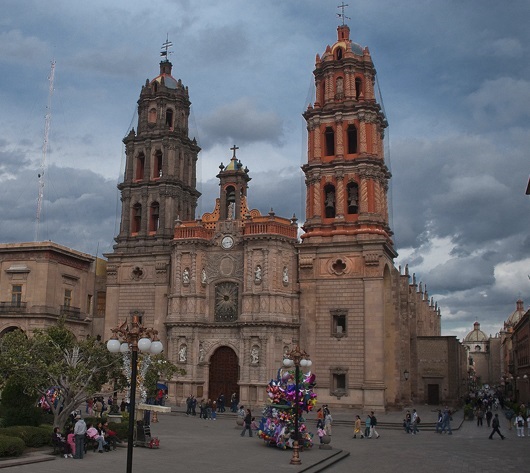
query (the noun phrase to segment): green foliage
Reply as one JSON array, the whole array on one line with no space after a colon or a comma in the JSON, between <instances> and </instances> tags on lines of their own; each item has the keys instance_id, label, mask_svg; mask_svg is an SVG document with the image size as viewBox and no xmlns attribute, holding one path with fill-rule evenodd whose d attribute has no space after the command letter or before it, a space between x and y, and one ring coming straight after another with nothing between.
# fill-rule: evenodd
<instances>
[{"instance_id":1,"label":"green foliage","mask_svg":"<svg viewBox=\"0 0 530 473\"><path fill-rule=\"evenodd\" d=\"M17 380L13 378L6 382L2 394L1 405L1 409L3 420L2 426L25 425L39 426L42 422L43 418L43 410L35 406L35 393L29 395L23 385Z\"/></svg>"},{"instance_id":2,"label":"green foliage","mask_svg":"<svg viewBox=\"0 0 530 473\"><path fill-rule=\"evenodd\" d=\"M25 445L23 440L17 437L13 437L2 435L4 433L0 430L0 458L7 457L17 457L21 455L25 449Z\"/></svg>"},{"instance_id":3,"label":"green foliage","mask_svg":"<svg viewBox=\"0 0 530 473\"><path fill-rule=\"evenodd\" d=\"M128 418L127 421L119 423L109 422L109 428L117 433L118 438L122 440L126 440L128 436Z\"/></svg>"},{"instance_id":4,"label":"green foliage","mask_svg":"<svg viewBox=\"0 0 530 473\"><path fill-rule=\"evenodd\" d=\"M76 341L74 336L66 328L63 321L59 321L57 325L41 330L36 330L29 339L24 333L17 331L8 333L0 339L0 350L2 354L0 358L0 389L5 386L8 379L23 385L28 394L35 393L35 398L48 395L53 387L57 397L56 402L48 398L48 404L54 416L54 425L63 428L70 413L84 403L86 398L101 390L101 386L121 375L121 366L118 359L108 352L105 345L94 339Z\"/></svg>"},{"instance_id":5,"label":"green foliage","mask_svg":"<svg viewBox=\"0 0 530 473\"><path fill-rule=\"evenodd\" d=\"M186 371L178 367L172 363L162 354L150 355L151 359L151 363L147 371L144 382L144 386L146 389L148 397L154 397L157 392L157 384L159 380L170 380L175 373L181 375L186 374Z\"/></svg>"},{"instance_id":6,"label":"green foliage","mask_svg":"<svg viewBox=\"0 0 530 473\"><path fill-rule=\"evenodd\" d=\"M42 409L36 406L25 406L21 408L7 408L3 410L3 421L2 425L5 427L21 425L36 426L36 427L42 424L43 418L43 413Z\"/></svg>"},{"instance_id":7,"label":"green foliage","mask_svg":"<svg viewBox=\"0 0 530 473\"><path fill-rule=\"evenodd\" d=\"M464 409L464 419L471 420L473 420L474 416L474 409L472 405L473 404L467 403L469 404L465 404Z\"/></svg>"},{"instance_id":8,"label":"green foliage","mask_svg":"<svg viewBox=\"0 0 530 473\"><path fill-rule=\"evenodd\" d=\"M51 443L51 436L53 429L48 426L42 426L38 427L32 426L21 426L19 425L0 429L0 435L20 438L27 447L40 447L52 444Z\"/></svg>"}]
</instances>

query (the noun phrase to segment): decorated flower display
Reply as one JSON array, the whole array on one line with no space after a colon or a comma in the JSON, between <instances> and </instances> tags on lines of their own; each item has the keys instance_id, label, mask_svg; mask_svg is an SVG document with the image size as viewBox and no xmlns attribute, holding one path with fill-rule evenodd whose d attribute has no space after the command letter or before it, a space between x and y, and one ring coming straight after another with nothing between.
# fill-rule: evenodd
<instances>
[{"instance_id":1,"label":"decorated flower display","mask_svg":"<svg viewBox=\"0 0 530 473\"><path fill-rule=\"evenodd\" d=\"M295 438L294 426L295 422L295 409L298 409L299 446L303 448L311 448L313 434L307 430L303 416L303 412L310 412L316 404L317 397L313 390L315 383L315 375L311 373L304 374L300 371L298 383L298 405L296 405L296 393L295 368L278 370L277 379L270 381L266 389L269 402L263 409L263 416L260 423L258 435L270 445L283 449L292 448Z\"/></svg>"}]
</instances>

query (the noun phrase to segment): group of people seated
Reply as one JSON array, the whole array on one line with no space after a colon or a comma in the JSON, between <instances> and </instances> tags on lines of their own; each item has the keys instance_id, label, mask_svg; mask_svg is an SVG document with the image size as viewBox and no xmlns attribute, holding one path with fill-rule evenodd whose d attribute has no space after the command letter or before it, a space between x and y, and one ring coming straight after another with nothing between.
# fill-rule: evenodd
<instances>
[{"instance_id":1,"label":"group of people seated","mask_svg":"<svg viewBox=\"0 0 530 473\"><path fill-rule=\"evenodd\" d=\"M102 453L105 451L116 450L117 443L122 443L118 437L116 432L110 429L107 422L99 421L97 425L87 424L87 428L85 436L84 448L85 453L92 442L94 451ZM59 427L55 427L52 434L52 445L66 458L73 458L76 452L75 435L72 428L68 427L64 436L60 431Z\"/></svg>"}]
</instances>

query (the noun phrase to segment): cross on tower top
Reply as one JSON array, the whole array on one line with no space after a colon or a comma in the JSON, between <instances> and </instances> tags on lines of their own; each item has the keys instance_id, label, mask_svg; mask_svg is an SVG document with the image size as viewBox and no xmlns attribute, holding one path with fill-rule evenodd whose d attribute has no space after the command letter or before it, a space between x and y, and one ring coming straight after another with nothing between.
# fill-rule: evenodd
<instances>
[{"instance_id":1,"label":"cross on tower top","mask_svg":"<svg viewBox=\"0 0 530 473\"><path fill-rule=\"evenodd\" d=\"M233 152L233 157L231 158L235 159L236 157L236 150L237 150L240 148L235 145L231 148L230 148Z\"/></svg>"},{"instance_id":2,"label":"cross on tower top","mask_svg":"<svg viewBox=\"0 0 530 473\"><path fill-rule=\"evenodd\" d=\"M345 15L344 11L346 6L347 8L349 5L342 2L341 5L337 6L337 8L341 9L341 13L337 13L338 18L341 18L342 20L342 24L344 27L345 23L345 19L351 20L351 18L346 16Z\"/></svg>"},{"instance_id":3,"label":"cross on tower top","mask_svg":"<svg viewBox=\"0 0 530 473\"><path fill-rule=\"evenodd\" d=\"M166 40L162 45L162 49L164 49L160 52L160 56L165 57L167 61L169 59L168 56L168 55L173 53L170 50L169 52L169 48L173 46L172 42L170 42L168 38L168 33L167 36Z\"/></svg>"}]
</instances>

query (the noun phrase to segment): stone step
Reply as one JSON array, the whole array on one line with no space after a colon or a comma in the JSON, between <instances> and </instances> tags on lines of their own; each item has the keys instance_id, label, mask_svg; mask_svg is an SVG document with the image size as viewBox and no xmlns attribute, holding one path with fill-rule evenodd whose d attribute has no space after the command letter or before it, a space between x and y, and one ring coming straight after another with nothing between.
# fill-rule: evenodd
<instances>
[{"instance_id":1,"label":"stone step","mask_svg":"<svg viewBox=\"0 0 530 473\"><path fill-rule=\"evenodd\" d=\"M341 450L333 450L331 455L321 461L302 469L298 470L299 472L310 473L316 473L321 472L333 465L348 457L351 453L349 451Z\"/></svg>"}]
</instances>

